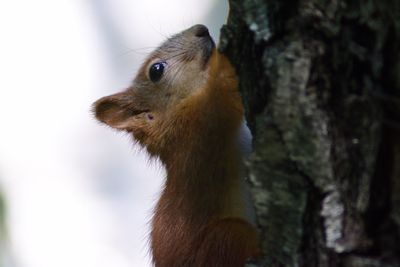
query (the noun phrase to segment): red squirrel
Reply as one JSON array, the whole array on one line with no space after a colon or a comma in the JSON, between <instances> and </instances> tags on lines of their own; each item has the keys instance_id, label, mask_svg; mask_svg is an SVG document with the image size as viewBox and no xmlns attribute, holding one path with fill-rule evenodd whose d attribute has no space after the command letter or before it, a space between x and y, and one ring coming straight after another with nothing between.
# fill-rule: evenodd
<instances>
[{"instance_id":1,"label":"red squirrel","mask_svg":"<svg viewBox=\"0 0 400 267\"><path fill-rule=\"evenodd\" d=\"M156 206L151 229L151 249L154 265L158 267L242 267L248 258L258 257L259 251L258 239L256 230L246 219L244 198L242 192L243 185L241 172L242 154L238 140L244 114L235 71L225 56L218 52L207 28L202 25L196 25L171 37L148 56L130 87L122 92L99 99L94 105L95 118L111 127L131 133L136 141L145 148L151 156L159 157L166 169L167 176L161 196Z\"/></svg>"}]
</instances>

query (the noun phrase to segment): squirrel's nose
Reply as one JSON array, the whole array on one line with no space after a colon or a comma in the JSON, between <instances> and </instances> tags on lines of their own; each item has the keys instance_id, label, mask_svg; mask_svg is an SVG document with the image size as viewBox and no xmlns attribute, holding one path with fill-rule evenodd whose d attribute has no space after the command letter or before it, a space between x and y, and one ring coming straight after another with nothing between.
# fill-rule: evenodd
<instances>
[{"instance_id":1,"label":"squirrel's nose","mask_svg":"<svg viewBox=\"0 0 400 267\"><path fill-rule=\"evenodd\" d=\"M193 32L196 37L204 37L209 36L209 32L207 27L203 25L199 24L194 26L193 25L192 30Z\"/></svg>"}]
</instances>

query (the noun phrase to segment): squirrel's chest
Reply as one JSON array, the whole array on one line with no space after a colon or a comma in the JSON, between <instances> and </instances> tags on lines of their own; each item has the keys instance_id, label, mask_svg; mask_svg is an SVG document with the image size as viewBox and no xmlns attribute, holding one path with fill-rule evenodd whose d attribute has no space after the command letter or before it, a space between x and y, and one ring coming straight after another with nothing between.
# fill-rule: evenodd
<instances>
[{"instance_id":1,"label":"squirrel's chest","mask_svg":"<svg viewBox=\"0 0 400 267\"><path fill-rule=\"evenodd\" d=\"M161 214L160 212L156 213L153 218L151 236L151 247L155 266L167 267L189 266L193 266L194 257L194 253L192 253L198 249L197 247L204 234L206 226L205 223L195 223L186 218L178 213L180 212L165 214Z\"/></svg>"}]
</instances>

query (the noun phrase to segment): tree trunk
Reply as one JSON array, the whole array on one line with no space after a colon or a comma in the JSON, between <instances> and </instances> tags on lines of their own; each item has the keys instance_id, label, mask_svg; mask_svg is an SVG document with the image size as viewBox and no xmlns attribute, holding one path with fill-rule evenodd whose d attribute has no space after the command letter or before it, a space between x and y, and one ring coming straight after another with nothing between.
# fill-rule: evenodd
<instances>
[{"instance_id":1,"label":"tree trunk","mask_svg":"<svg viewBox=\"0 0 400 267\"><path fill-rule=\"evenodd\" d=\"M400 266L400 27L400 0L334 0L330 1L312 0L285 1L267 0L230 0L230 12L227 25L223 26L220 44L221 50L228 55L237 69L248 123L253 134L253 152L248 162L248 175L259 224L264 260L256 266L342 266L349 267Z\"/></svg>"}]
</instances>

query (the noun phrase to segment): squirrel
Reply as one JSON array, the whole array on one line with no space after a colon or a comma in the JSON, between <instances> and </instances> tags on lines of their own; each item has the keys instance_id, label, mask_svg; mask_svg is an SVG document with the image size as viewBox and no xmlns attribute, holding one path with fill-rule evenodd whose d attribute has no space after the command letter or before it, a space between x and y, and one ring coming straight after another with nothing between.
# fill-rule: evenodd
<instances>
[{"instance_id":1,"label":"squirrel","mask_svg":"<svg viewBox=\"0 0 400 267\"><path fill-rule=\"evenodd\" d=\"M147 149L150 156L158 157L165 167L167 175L164 187L153 214L151 229L151 249L154 266L159 267L242 267L248 258L255 258L259 256L259 243L256 228L247 220L241 171L243 153L238 140L244 119L244 110L238 88L238 83L235 71L227 58L217 50L206 26L196 25L171 37L149 55L141 67L131 86L123 92L104 97L94 103L94 113L98 120L114 128L131 133L135 141Z\"/></svg>"}]
</instances>

